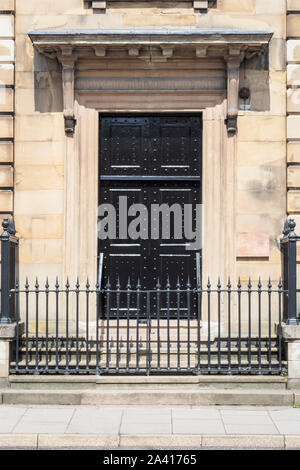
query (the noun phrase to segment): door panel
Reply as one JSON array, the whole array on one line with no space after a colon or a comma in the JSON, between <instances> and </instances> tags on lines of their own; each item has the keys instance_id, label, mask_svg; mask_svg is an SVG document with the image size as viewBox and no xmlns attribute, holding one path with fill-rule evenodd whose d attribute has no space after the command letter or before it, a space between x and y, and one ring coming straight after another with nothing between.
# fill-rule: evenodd
<instances>
[{"instance_id":1,"label":"door panel","mask_svg":"<svg viewBox=\"0 0 300 470\"><path fill-rule=\"evenodd\" d=\"M159 117L101 117L100 124L100 176L120 176L125 175L132 176L184 176L188 177L195 176L201 177L202 131L201 117L163 116Z\"/></svg>"}]
</instances>

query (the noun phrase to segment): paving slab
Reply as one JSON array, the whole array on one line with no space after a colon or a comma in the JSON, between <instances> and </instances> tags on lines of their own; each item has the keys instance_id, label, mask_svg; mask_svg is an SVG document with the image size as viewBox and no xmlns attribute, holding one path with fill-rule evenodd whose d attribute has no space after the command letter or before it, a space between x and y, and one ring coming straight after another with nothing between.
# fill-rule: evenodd
<instances>
[{"instance_id":1,"label":"paving slab","mask_svg":"<svg viewBox=\"0 0 300 470\"><path fill-rule=\"evenodd\" d=\"M120 434L152 434L150 435L156 434L160 435L161 434L172 434L172 428L171 421L169 424L157 422L155 423L144 423L126 423L122 424L120 430Z\"/></svg>"},{"instance_id":2,"label":"paving slab","mask_svg":"<svg viewBox=\"0 0 300 470\"><path fill-rule=\"evenodd\" d=\"M71 408L65 409L57 408L49 409L33 409L31 408L27 410L13 430L13 433L19 434L48 433L63 433L65 432L75 410Z\"/></svg>"},{"instance_id":3,"label":"paving slab","mask_svg":"<svg viewBox=\"0 0 300 470\"><path fill-rule=\"evenodd\" d=\"M261 425L274 425L272 419L268 415L268 414L262 416L260 415L236 415L230 414L232 415L222 415L222 418L225 425L255 425L258 427Z\"/></svg>"},{"instance_id":4,"label":"paving slab","mask_svg":"<svg viewBox=\"0 0 300 470\"><path fill-rule=\"evenodd\" d=\"M82 410L80 409L76 409L69 424L67 428L66 433L71 434L102 434L102 435L109 434L118 434L120 427L122 415L122 409L117 410L117 409L110 410L100 409L86 409Z\"/></svg>"},{"instance_id":5,"label":"paving slab","mask_svg":"<svg viewBox=\"0 0 300 470\"><path fill-rule=\"evenodd\" d=\"M171 410L168 410L168 413L157 414L153 413L147 413L142 410L139 412L132 412L125 410L123 415L122 422L123 425L130 423L132 424L136 423L137 424L143 423L152 424L150 423L157 424L171 424L172 418Z\"/></svg>"},{"instance_id":6,"label":"paving slab","mask_svg":"<svg viewBox=\"0 0 300 470\"><path fill-rule=\"evenodd\" d=\"M0 433L8 433L12 432L14 428L25 413L26 412L26 408L12 408L4 406L0 406Z\"/></svg>"},{"instance_id":7,"label":"paving slab","mask_svg":"<svg viewBox=\"0 0 300 470\"><path fill-rule=\"evenodd\" d=\"M184 420L190 419L188 420L197 420L201 419L210 420L220 419L220 411L217 409L212 408L206 409L208 408L202 409L183 409L173 408L172 411L172 415L173 419L179 420L183 419Z\"/></svg>"},{"instance_id":8,"label":"paving slab","mask_svg":"<svg viewBox=\"0 0 300 470\"><path fill-rule=\"evenodd\" d=\"M250 424L247 423L243 424L225 424L225 428L226 434L249 435L274 435L279 434L278 429L272 424Z\"/></svg>"},{"instance_id":9,"label":"paving slab","mask_svg":"<svg viewBox=\"0 0 300 470\"><path fill-rule=\"evenodd\" d=\"M300 422L290 421L277 421L275 424L280 434L289 435L293 435L300 434Z\"/></svg>"},{"instance_id":10,"label":"paving slab","mask_svg":"<svg viewBox=\"0 0 300 470\"><path fill-rule=\"evenodd\" d=\"M198 435L206 434L224 434L225 432L224 426L221 419L217 420L209 420L205 419L199 420L179 420L173 420L173 434L200 434Z\"/></svg>"},{"instance_id":11,"label":"paving slab","mask_svg":"<svg viewBox=\"0 0 300 470\"><path fill-rule=\"evenodd\" d=\"M269 414L273 420L277 422L284 421L288 421L299 422L300 424L300 409L294 408L290 409L284 410L270 411L269 410Z\"/></svg>"}]
</instances>

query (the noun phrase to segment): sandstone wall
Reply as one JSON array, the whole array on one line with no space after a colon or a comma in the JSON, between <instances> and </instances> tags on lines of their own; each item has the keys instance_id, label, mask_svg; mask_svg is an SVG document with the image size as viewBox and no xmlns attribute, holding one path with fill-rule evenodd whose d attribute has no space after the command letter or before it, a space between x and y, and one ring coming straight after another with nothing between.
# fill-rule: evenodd
<instances>
[{"instance_id":1,"label":"sandstone wall","mask_svg":"<svg viewBox=\"0 0 300 470\"><path fill-rule=\"evenodd\" d=\"M13 186L14 182L13 171L14 149L13 143L14 139L14 65L15 56L14 47L14 27L15 23L14 10L14 0L1 0L0 3L0 219L11 215L13 210Z\"/></svg>"},{"instance_id":2,"label":"sandstone wall","mask_svg":"<svg viewBox=\"0 0 300 470\"><path fill-rule=\"evenodd\" d=\"M300 235L300 0L288 0L287 3L287 89L287 211L295 220L297 224L296 233ZM298 288L300 288L300 245L298 247ZM300 304L300 295L297 303Z\"/></svg>"}]
</instances>

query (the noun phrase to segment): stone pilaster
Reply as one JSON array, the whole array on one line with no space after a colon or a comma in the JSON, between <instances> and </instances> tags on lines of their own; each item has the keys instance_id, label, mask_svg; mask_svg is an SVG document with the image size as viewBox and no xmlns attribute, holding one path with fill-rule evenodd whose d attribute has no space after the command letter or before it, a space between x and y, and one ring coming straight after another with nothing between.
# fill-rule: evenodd
<instances>
[{"instance_id":1,"label":"stone pilaster","mask_svg":"<svg viewBox=\"0 0 300 470\"><path fill-rule=\"evenodd\" d=\"M300 193L299 189L300 185L300 0L287 0L287 7L288 10L287 15L287 208L288 214L296 214L300 215Z\"/></svg>"},{"instance_id":2,"label":"stone pilaster","mask_svg":"<svg viewBox=\"0 0 300 470\"><path fill-rule=\"evenodd\" d=\"M0 3L0 219L13 213L13 158L14 151L13 147L14 139L14 18L14 13L15 9L14 0L2 0Z\"/></svg>"}]
</instances>

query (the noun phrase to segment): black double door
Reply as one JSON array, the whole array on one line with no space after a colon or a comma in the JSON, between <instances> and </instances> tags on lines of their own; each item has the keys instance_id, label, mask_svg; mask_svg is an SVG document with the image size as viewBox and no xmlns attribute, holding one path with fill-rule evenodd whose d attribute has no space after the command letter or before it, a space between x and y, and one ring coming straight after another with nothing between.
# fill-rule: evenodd
<instances>
[{"instance_id":1,"label":"black double door","mask_svg":"<svg viewBox=\"0 0 300 470\"><path fill-rule=\"evenodd\" d=\"M186 286L189 281L193 289L199 281L201 262L201 249L192 249L194 241L187 238L187 219L190 230L196 232L196 205L201 204L202 128L201 116L100 116L100 159L99 204L108 204L116 210L116 230L105 240L99 240L99 260L103 256L102 287L108 282L115 288L119 280L122 289L126 289L129 277L131 287L135 290L139 282L143 290L155 289L158 279L163 290L170 283L171 289L175 289L179 279L181 286Z\"/></svg>"}]
</instances>

